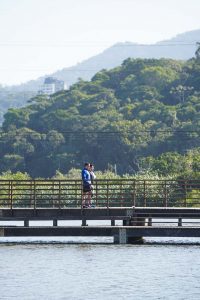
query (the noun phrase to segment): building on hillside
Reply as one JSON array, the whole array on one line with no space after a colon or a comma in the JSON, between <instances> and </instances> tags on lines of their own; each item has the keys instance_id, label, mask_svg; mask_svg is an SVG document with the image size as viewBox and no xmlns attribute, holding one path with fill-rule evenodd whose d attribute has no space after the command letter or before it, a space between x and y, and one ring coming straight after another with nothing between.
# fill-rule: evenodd
<instances>
[{"instance_id":1,"label":"building on hillside","mask_svg":"<svg viewBox=\"0 0 200 300\"><path fill-rule=\"evenodd\" d=\"M40 86L40 90L38 92L39 95L43 94L44 95L50 95L62 90L66 90L66 85L64 81L56 79L57 78L51 77L46 77L43 85Z\"/></svg>"}]
</instances>

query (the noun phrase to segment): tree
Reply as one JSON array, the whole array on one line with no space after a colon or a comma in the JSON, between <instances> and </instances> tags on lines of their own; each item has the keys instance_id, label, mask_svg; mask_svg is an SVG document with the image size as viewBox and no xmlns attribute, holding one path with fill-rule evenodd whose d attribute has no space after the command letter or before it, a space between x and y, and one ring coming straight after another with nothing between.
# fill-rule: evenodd
<instances>
[{"instance_id":1,"label":"tree","mask_svg":"<svg viewBox=\"0 0 200 300\"><path fill-rule=\"evenodd\" d=\"M175 87L174 88L173 86L169 93L173 95L176 100L177 98L179 103L184 103L187 99L188 96L193 92L194 88L189 86L185 86L179 85Z\"/></svg>"},{"instance_id":2,"label":"tree","mask_svg":"<svg viewBox=\"0 0 200 300\"><path fill-rule=\"evenodd\" d=\"M24 160L22 156L14 154L7 154L0 159L1 171L5 172L6 171L10 170L12 172L20 171L24 171Z\"/></svg>"},{"instance_id":3,"label":"tree","mask_svg":"<svg viewBox=\"0 0 200 300\"><path fill-rule=\"evenodd\" d=\"M195 43L197 44L197 48L195 52L195 56L198 61L200 60L200 42Z\"/></svg>"}]
</instances>

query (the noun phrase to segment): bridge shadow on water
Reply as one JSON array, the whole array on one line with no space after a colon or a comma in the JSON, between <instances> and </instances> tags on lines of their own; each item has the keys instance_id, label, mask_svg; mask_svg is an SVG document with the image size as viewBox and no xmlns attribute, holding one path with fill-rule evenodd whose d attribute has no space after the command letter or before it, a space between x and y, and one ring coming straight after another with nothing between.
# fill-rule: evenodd
<instances>
[{"instance_id":1,"label":"bridge shadow on water","mask_svg":"<svg viewBox=\"0 0 200 300\"><path fill-rule=\"evenodd\" d=\"M33 237L26 238L28 237L20 238L6 238L4 237L0 239L0 247L9 246L31 245L44 246L56 246L54 247L61 246L90 246L95 247L97 246L108 247L112 246L117 247L135 247L142 246L146 247L151 246L184 246L182 247L189 246L200 246L200 238L144 238L143 243L127 244L121 245L117 245L113 243L113 238L103 237L95 237L91 238L85 237L55 238L47 238L45 237L40 239Z\"/></svg>"}]
</instances>

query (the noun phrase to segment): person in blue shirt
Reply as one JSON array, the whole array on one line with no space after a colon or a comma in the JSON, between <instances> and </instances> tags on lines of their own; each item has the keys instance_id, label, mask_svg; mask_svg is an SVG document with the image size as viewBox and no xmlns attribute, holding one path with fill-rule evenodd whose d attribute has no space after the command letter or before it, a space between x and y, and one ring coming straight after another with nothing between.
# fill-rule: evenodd
<instances>
[{"instance_id":1,"label":"person in blue shirt","mask_svg":"<svg viewBox=\"0 0 200 300\"><path fill-rule=\"evenodd\" d=\"M91 180L90 167L90 163L85 163L81 175L82 175L83 191L82 203L82 207L85 208L91 207L91 197L92 187Z\"/></svg>"}]
</instances>

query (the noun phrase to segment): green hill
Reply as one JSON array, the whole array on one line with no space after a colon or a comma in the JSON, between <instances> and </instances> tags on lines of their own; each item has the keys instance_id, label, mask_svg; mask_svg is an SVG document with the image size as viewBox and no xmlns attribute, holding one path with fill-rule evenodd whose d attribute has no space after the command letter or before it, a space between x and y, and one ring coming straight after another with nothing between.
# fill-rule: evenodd
<instances>
[{"instance_id":1,"label":"green hill","mask_svg":"<svg viewBox=\"0 0 200 300\"><path fill-rule=\"evenodd\" d=\"M200 172L200 141L199 137L200 129L200 60L197 55L196 59L192 59L186 62L169 59L126 59L121 66L108 70L103 70L94 75L91 81L85 81L81 80L66 91L55 94L49 99L42 97L36 97L32 103L25 108L17 109L11 109L6 114L2 129L0 141L0 171L10 170L15 171L26 171L32 176L50 177L58 170L65 173L73 167L80 168L85 161L92 161L99 170L111 169L116 167L119 174L153 171L157 172L161 175L172 174L182 174L185 170L193 172Z\"/></svg>"},{"instance_id":2,"label":"green hill","mask_svg":"<svg viewBox=\"0 0 200 300\"><path fill-rule=\"evenodd\" d=\"M78 78L81 78L89 81L96 72L102 69L109 69L120 65L123 61L129 57L134 58L169 58L183 60L192 58L196 48L196 42L200 41L200 30L194 30L188 32L182 33L168 40L149 45L140 45L136 43L128 42L124 42L118 43L106 49L102 52L74 66L66 68L66 67L50 75L66 82L68 86L77 82ZM8 108L15 107L23 107L31 97L36 95L41 84L43 83L46 76L42 76L36 80L32 80L19 85L2 88L0 86L0 124L2 124L4 115Z\"/></svg>"}]
</instances>

